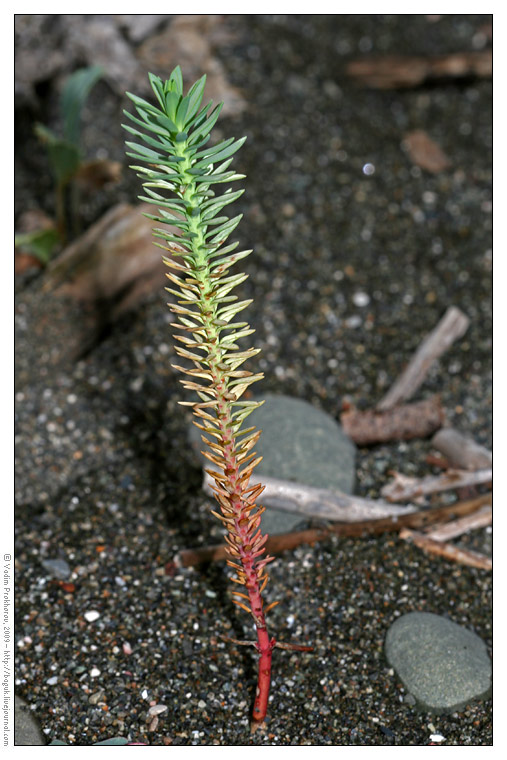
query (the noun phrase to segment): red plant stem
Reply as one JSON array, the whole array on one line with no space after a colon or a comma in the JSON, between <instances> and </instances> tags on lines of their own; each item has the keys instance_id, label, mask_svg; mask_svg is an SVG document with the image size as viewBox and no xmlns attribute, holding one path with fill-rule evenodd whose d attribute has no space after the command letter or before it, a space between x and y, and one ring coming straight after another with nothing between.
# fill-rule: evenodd
<instances>
[{"instance_id":1,"label":"red plant stem","mask_svg":"<svg viewBox=\"0 0 507 760\"><path fill-rule=\"evenodd\" d=\"M209 358L209 368L212 375L217 401L217 421L223 449L224 473L227 478L227 488L230 507L234 514L234 527L229 526L229 535L234 541L235 547L231 553L240 560L252 615L255 622L258 640L256 647L260 654L258 666L258 679L252 719L257 722L263 721L266 715L270 688L272 651L275 644L275 638L270 640L266 625L262 598L259 583L259 570L266 562L256 562L258 555L266 550L257 553L256 546L259 538L257 534L260 522L260 516L252 523L250 516L252 508L246 501L245 492L248 487L249 477L245 480L241 478L240 464L237 457L237 443L233 428L232 412L230 403L226 396L227 391L225 379L217 361L217 354L213 352ZM215 479L218 487L226 485Z\"/></svg>"},{"instance_id":2,"label":"red plant stem","mask_svg":"<svg viewBox=\"0 0 507 760\"><path fill-rule=\"evenodd\" d=\"M271 667L272 653L275 643L275 638L270 640L266 628L257 628L257 632L258 642L257 647L260 654L258 666L258 681L253 711L253 719L258 722L263 721L266 715L269 693L271 677Z\"/></svg>"}]
</instances>

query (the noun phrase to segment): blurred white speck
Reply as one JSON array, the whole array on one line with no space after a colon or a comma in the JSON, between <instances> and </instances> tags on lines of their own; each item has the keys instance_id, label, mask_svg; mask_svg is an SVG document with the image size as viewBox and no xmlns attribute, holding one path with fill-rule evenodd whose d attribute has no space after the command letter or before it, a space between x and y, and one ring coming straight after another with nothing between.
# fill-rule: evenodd
<instances>
[{"instance_id":1,"label":"blurred white speck","mask_svg":"<svg viewBox=\"0 0 507 760\"><path fill-rule=\"evenodd\" d=\"M101 672L98 668L95 667L91 669L90 674L91 677L94 678L99 676Z\"/></svg>"},{"instance_id":2,"label":"blurred white speck","mask_svg":"<svg viewBox=\"0 0 507 760\"><path fill-rule=\"evenodd\" d=\"M149 697L149 693L147 689L144 689L141 693L142 698L145 700L147 700Z\"/></svg>"},{"instance_id":3,"label":"blurred white speck","mask_svg":"<svg viewBox=\"0 0 507 760\"><path fill-rule=\"evenodd\" d=\"M140 391L142 387L144 382L144 378L142 377L138 377L130 383L130 389L135 392L139 392Z\"/></svg>"},{"instance_id":4,"label":"blurred white speck","mask_svg":"<svg viewBox=\"0 0 507 760\"><path fill-rule=\"evenodd\" d=\"M85 619L89 622L93 622L97 620L100 616L100 613L94 610L91 610L84 613L84 615Z\"/></svg>"},{"instance_id":5,"label":"blurred white speck","mask_svg":"<svg viewBox=\"0 0 507 760\"><path fill-rule=\"evenodd\" d=\"M370 299L369 295L364 292L357 292L353 294L352 300L355 306L362 307L366 306L370 303Z\"/></svg>"},{"instance_id":6,"label":"blurred white speck","mask_svg":"<svg viewBox=\"0 0 507 760\"><path fill-rule=\"evenodd\" d=\"M56 685L58 681L58 677L57 676L53 676L46 681L47 684L53 686L51 685Z\"/></svg>"},{"instance_id":7,"label":"blurred white speck","mask_svg":"<svg viewBox=\"0 0 507 760\"><path fill-rule=\"evenodd\" d=\"M445 737L440 734L431 734L430 736L430 740L434 742L440 742L445 741Z\"/></svg>"},{"instance_id":8,"label":"blurred white speck","mask_svg":"<svg viewBox=\"0 0 507 760\"><path fill-rule=\"evenodd\" d=\"M362 168L363 174L367 175L365 176L370 176L374 174L375 172L375 166L371 163L365 163Z\"/></svg>"},{"instance_id":9,"label":"blurred white speck","mask_svg":"<svg viewBox=\"0 0 507 760\"><path fill-rule=\"evenodd\" d=\"M289 615L286 619L287 624L289 628L292 627L295 621L295 619L294 615Z\"/></svg>"},{"instance_id":10,"label":"blurred white speck","mask_svg":"<svg viewBox=\"0 0 507 760\"><path fill-rule=\"evenodd\" d=\"M352 315L352 316L346 319L345 323L348 328L354 329L358 327L362 324L362 320L360 316L358 315Z\"/></svg>"}]
</instances>

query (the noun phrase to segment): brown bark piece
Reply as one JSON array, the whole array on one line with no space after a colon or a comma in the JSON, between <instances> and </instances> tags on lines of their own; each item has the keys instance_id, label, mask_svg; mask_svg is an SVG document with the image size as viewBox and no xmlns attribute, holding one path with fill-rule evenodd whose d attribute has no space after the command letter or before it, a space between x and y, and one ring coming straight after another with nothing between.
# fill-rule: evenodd
<instances>
[{"instance_id":1,"label":"brown bark piece","mask_svg":"<svg viewBox=\"0 0 507 760\"><path fill-rule=\"evenodd\" d=\"M64 250L48 267L43 290L59 296L69 296L79 302L98 307L113 320L134 307L150 293L162 287L165 282L165 270L160 249L153 244L152 229L156 223L144 217L143 213L156 213L155 207L145 203L136 207L126 204L119 204L111 209L81 236Z\"/></svg>"},{"instance_id":2,"label":"brown bark piece","mask_svg":"<svg viewBox=\"0 0 507 760\"><path fill-rule=\"evenodd\" d=\"M373 410L361 411L353 410L345 412L340 416L340 421L345 432L357 445L368 445L395 440L408 440L414 438L424 438L430 435L440 428L444 421L444 413L439 397L435 395L428 399L414 403L401 405L383 411Z\"/></svg>"},{"instance_id":3,"label":"brown bark piece","mask_svg":"<svg viewBox=\"0 0 507 760\"><path fill-rule=\"evenodd\" d=\"M438 173L446 169L451 165L451 161L437 143L423 130L415 130L408 133L404 136L403 144L407 151L412 162L421 168L432 173Z\"/></svg>"},{"instance_id":4,"label":"brown bark piece","mask_svg":"<svg viewBox=\"0 0 507 760\"><path fill-rule=\"evenodd\" d=\"M492 50L486 50L451 54L440 56L405 56L401 55L379 56L368 56L351 61L347 66L346 73L364 86L379 89L394 89L415 87L430 79L455 78L474 76L485 78L492 77Z\"/></svg>"},{"instance_id":5,"label":"brown bark piece","mask_svg":"<svg viewBox=\"0 0 507 760\"><path fill-rule=\"evenodd\" d=\"M206 103L211 99L215 103L223 101L222 115L233 115L241 113L246 107L246 103L240 91L228 82L226 71L218 57L214 56L214 49L234 39L232 29L227 25L225 16L210 14L174 15L168 27L158 34L146 40L137 50L136 54L143 70L169 73L177 65L181 66L184 82L189 83L195 81L205 72L207 77L204 99Z\"/></svg>"},{"instance_id":6,"label":"brown bark piece","mask_svg":"<svg viewBox=\"0 0 507 760\"><path fill-rule=\"evenodd\" d=\"M474 551L460 548L453 544L440 541L434 540L421 533L407 529L403 529L400 533L401 538L411 541L425 552L439 556L451 561L485 570L492 570L492 559L484 555Z\"/></svg>"},{"instance_id":7,"label":"brown bark piece","mask_svg":"<svg viewBox=\"0 0 507 760\"><path fill-rule=\"evenodd\" d=\"M153 212L153 207L122 204L113 208L49 264L45 272L42 287L29 295L30 308L24 315L23 322L16 322L19 338L16 342L17 350L31 354L31 367L53 369L66 367L88 353L102 338L108 329L126 312L134 309L153 292L161 292L166 280L161 250L153 244L152 229L155 223L142 216L143 209ZM17 382L20 389L31 380L29 370L30 363L23 362L23 369L17 373Z\"/></svg>"},{"instance_id":8,"label":"brown bark piece","mask_svg":"<svg viewBox=\"0 0 507 760\"><path fill-rule=\"evenodd\" d=\"M377 410L385 411L410 398L422 384L433 362L441 356L456 340L464 335L469 325L469 319L459 308L451 306L431 333L428 334L419 347L404 371L381 401L377 405Z\"/></svg>"},{"instance_id":9,"label":"brown bark piece","mask_svg":"<svg viewBox=\"0 0 507 760\"><path fill-rule=\"evenodd\" d=\"M477 443L471 438L452 428L443 428L433 437L431 442L434 447L443 454L452 466L462 469L475 470L490 467L492 462L492 454L488 449Z\"/></svg>"}]
</instances>

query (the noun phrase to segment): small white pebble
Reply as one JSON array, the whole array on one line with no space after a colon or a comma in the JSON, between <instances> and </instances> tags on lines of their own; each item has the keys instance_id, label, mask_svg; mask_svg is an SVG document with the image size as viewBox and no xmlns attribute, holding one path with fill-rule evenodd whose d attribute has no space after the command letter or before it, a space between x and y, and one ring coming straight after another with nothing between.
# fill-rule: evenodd
<instances>
[{"instance_id":1,"label":"small white pebble","mask_svg":"<svg viewBox=\"0 0 507 760\"><path fill-rule=\"evenodd\" d=\"M363 167L362 169L363 173L367 176L372 176L375 172L375 166L371 163L366 163Z\"/></svg>"},{"instance_id":2,"label":"small white pebble","mask_svg":"<svg viewBox=\"0 0 507 760\"><path fill-rule=\"evenodd\" d=\"M58 681L58 677L57 676L53 676L46 681L47 684L53 686L51 685L56 685Z\"/></svg>"},{"instance_id":3,"label":"small white pebble","mask_svg":"<svg viewBox=\"0 0 507 760\"><path fill-rule=\"evenodd\" d=\"M130 642L124 642L122 647L125 655L129 655L132 654L132 650L133 651L129 643Z\"/></svg>"},{"instance_id":4,"label":"small white pebble","mask_svg":"<svg viewBox=\"0 0 507 760\"><path fill-rule=\"evenodd\" d=\"M91 669L90 674L91 677L94 678L99 676L101 672L98 668L95 667Z\"/></svg>"},{"instance_id":5,"label":"small white pebble","mask_svg":"<svg viewBox=\"0 0 507 760\"><path fill-rule=\"evenodd\" d=\"M356 292L352 298L354 305L360 307L364 307L370 303L370 298L368 294L364 292Z\"/></svg>"},{"instance_id":6,"label":"small white pebble","mask_svg":"<svg viewBox=\"0 0 507 760\"><path fill-rule=\"evenodd\" d=\"M89 622L93 622L100 618L100 613L95 610L91 610L84 613L84 616L88 623Z\"/></svg>"},{"instance_id":7,"label":"small white pebble","mask_svg":"<svg viewBox=\"0 0 507 760\"><path fill-rule=\"evenodd\" d=\"M445 741L445 737L443 735L439 734L431 734L430 736L430 740L433 742L441 742Z\"/></svg>"},{"instance_id":8,"label":"small white pebble","mask_svg":"<svg viewBox=\"0 0 507 760\"><path fill-rule=\"evenodd\" d=\"M145 700L147 700L149 697L149 693L147 689L144 689L141 693L142 698Z\"/></svg>"},{"instance_id":9,"label":"small white pebble","mask_svg":"<svg viewBox=\"0 0 507 760\"><path fill-rule=\"evenodd\" d=\"M154 716L156 716L163 713L168 709L166 705L162 704L154 704L148 711L148 715L150 718Z\"/></svg>"},{"instance_id":10,"label":"small white pebble","mask_svg":"<svg viewBox=\"0 0 507 760\"><path fill-rule=\"evenodd\" d=\"M206 706L206 702L202 701L204 700L200 700L199 699L198 706L200 709L204 709Z\"/></svg>"}]
</instances>

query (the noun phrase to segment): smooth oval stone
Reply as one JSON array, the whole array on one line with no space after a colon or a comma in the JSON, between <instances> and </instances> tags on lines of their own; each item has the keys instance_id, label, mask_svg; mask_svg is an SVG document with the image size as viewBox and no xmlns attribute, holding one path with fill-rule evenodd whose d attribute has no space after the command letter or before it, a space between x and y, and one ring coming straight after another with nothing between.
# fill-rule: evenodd
<instances>
[{"instance_id":1,"label":"smooth oval stone","mask_svg":"<svg viewBox=\"0 0 507 760\"><path fill-rule=\"evenodd\" d=\"M485 644L481 638L471 631L439 615L422 612L411 612L397 619L388 630L385 643L385 651L387 659L403 683L420 707L434 713L449 713L461 708L471 701L486 698L491 691L491 663Z\"/></svg>"},{"instance_id":2,"label":"smooth oval stone","mask_svg":"<svg viewBox=\"0 0 507 760\"><path fill-rule=\"evenodd\" d=\"M255 468L255 475L260 478L264 475L300 483L319 488L337 489L350 494L354 488L356 447L333 417L302 400L284 395L267 394L263 405L254 411L245 421L244 428L254 425L263 431L255 450L264 460ZM272 534L290 532L299 524L308 520L304 515L268 508L262 518L262 531ZM191 439L194 447L199 452L201 443L199 430L192 425Z\"/></svg>"}]
</instances>

